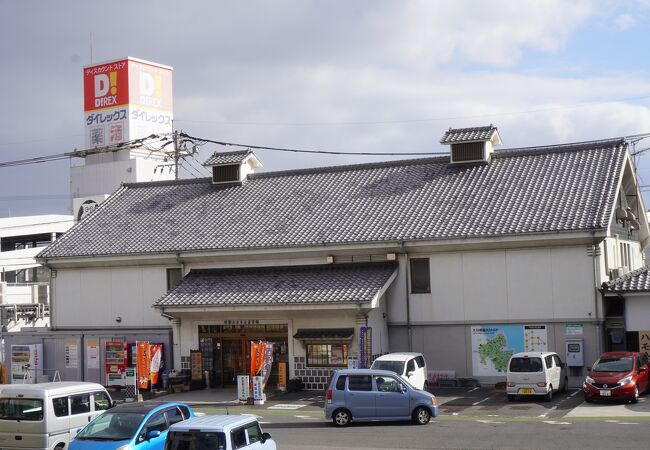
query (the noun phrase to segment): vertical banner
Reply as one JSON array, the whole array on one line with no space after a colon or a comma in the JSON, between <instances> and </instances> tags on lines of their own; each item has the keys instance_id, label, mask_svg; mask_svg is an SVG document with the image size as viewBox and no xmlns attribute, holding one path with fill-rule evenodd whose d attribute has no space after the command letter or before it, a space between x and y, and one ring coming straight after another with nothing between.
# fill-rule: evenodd
<instances>
[{"instance_id":1,"label":"vertical banner","mask_svg":"<svg viewBox=\"0 0 650 450\"><path fill-rule=\"evenodd\" d=\"M150 352L150 346L149 342L136 342L137 352L137 359L138 363L137 366L138 388L143 389L147 389L149 386L150 364L151 359Z\"/></svg>"},{"instance_id":2,"label":"vertical banner","mask_svg":"<svg viewBox=\"0 0 650 450\"><path fill-rule=\"evenodd\" d=\"M161 366L162 350L162 344L150 344L150 352L151 356L150 363L150 377L152 386L158 384L158 377Z\"/></svg>"},{"instance_id":3,"label":"vertical banner","mask_svg":"<svg viewBox=\"0 0 650 450\"><path fill-rule=\"evenodd\" d=\"M639 351L644 353L648 356L650 357L650 331L639 331Z\"/></svg>"},{"instance_id":4,"label":"vertical banner","mask_svg":"<svg viewBox=\"0 0 650 450\"><path fill-rule=\"evenodd\" d=\"M267 342L264 346L264 360L261 373L263 380L263 389L265 388L271 372L273 360L273 351L274 343Z\"/></svg>"},{"instance_id":5,"label":"vertical banner","mask_svg":"<svg viewBox=\"0 0 650 450\"><path fill-rule=\"evenodd\" d=\"M287 386L286 362L279 362L278 365L278 389L282 391L286 390Z\"/></svg>"},{"instance_id":6,"label":"vertical banner","mask_svg":"<svg viewBox=\"0 0 650 450\"><path fill-rule=\"evenodd\" d=\"M263 391L263 380L261 376L252 376L253 384L253 398L255 404L263 404L264 400Z\"/></svg>"},{"instance_id":7,"label":"vertical banner","mask_svg":"<svg viewBox=\"0 0 650 450\"><path fill-rule=\"evenodd\" d=\"M250 357L251 361L250 376L253 377L257 375L260 371L264 365L265 353L265 344L262 342L255 342L251 341L251 353Z\"/></svg>"},{"instance_id":8,"label":"vertical banner","mask_svg":"<svg viewBox=\"0 0 650 450\"><path fill-rule=\"evenodd\" d=\"M202 355L200 350L190 350L191 374L191 381L203 381L203 376Z\"/></svg>"},{"instance_id":9,"label":"vertical banner","mask_svg":"<svg viewBox=\"0 0 650 450\"><path fill-rule=\"evenodd\" d=\"M360 368L370 368L372 361L372 327L360 327Z\"/></svg>"},{"instance_id":10,"label":"vertical banner","mask_svg":"<svg viewBox=\"0 0 650 450\"><path fill-rule=\"evenodd\" d=\"M238 395L238 399L241 401L245 401L249 398L250 394L250 380L249 376L245 375L237 375Z\"/></svg>"}]
</instances>

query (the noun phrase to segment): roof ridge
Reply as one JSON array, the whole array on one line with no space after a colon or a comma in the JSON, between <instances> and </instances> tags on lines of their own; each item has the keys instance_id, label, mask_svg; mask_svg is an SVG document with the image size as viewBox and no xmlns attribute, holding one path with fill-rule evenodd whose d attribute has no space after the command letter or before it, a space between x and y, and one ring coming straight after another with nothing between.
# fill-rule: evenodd
<instances>
[{"instance_id":1,"label":"roof ridge","mask_svg":"<svg viewBox=\"0 0 650 450\"><path fill-rule=\"evenodd\" d=\"M647 273L650 268L646 265L627 273L622 276L610 281L607 286L615 285L631 279L643 273Z\"/></svg>"},{"instance_id":2,"label":"roof ridge","mask_svg":"<svg viewBox=\"0 0 650 450\"><path fill-rule=\"evenodd\" d=\"M523 153L530 154L566 152L567 151L576 151L589 149L610 147L614 144L624 145L626 142L625 138L621 137L618 138L614 138L577 142L540 146L518 147L511 148L495 149L494 156L499 156L503 157L512 156L519 156L514 154ZM513 155L507 155L503 153L510 153Z\"/></svg>"}]
</instances>

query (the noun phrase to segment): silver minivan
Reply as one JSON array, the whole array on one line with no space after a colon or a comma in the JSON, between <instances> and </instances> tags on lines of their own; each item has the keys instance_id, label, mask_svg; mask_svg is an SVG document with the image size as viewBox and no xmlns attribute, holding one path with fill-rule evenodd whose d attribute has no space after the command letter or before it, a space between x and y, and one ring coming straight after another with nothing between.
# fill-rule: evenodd
<instances>
[{"instance_id":1,"label":"silver minivan","mask_svg":"<svg viewBox=\"0 0 650 450\"><path fill-rule=\"evenodd\" d=\"M431 417L439 416L439 410L435 396L427 392L415 388L407 381L392 371L365 369L347 369L335 371L327 391L324 413L326 419L331 420L337 426L346 426L353 421L394 420L411 420L417 424L424 425L428 423Z\"/></svg>"},{"instance_id":2,"label":"silver minivan","mask_svg":"<svg viewBox=\"0 0 650 450\"><path fill-rule=\"evenodd\" d=\"M83 427L96 416L113 406L113 401L104 387L100 384L85 382L49 382L51 383L4 385L0 394L0 449L38 449L59 450L68 447L69 440L75 435L77 430Z\"/></svg>"}]
</instances>

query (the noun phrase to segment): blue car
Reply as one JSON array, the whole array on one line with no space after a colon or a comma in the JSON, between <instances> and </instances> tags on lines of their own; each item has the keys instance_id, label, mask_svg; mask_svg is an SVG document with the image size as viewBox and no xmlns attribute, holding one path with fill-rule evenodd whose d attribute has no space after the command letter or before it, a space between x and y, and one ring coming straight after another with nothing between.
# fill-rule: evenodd
<instances>
[{"instance_id":1,"label":"blue car","mask_svg":"<svg viewBox=\"0 0 650 450\"><path fill-rule=\"evenodd\" d=\"M170 402L162 404L136 403L127 403L119 405L106 411L85 426L70 443L69 450L145 450L164 449L168 428L175 423L194 417L194 413L190 407L183 403Z\"/></svg>"}]
</instances>

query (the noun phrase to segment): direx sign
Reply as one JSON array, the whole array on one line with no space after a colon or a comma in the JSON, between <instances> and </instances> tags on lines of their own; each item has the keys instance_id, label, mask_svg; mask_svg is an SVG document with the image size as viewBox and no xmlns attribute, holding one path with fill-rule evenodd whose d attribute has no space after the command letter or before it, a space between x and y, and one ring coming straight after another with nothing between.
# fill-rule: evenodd
<instances>
[{"instance_id":1,"label":"direx sign","mask_svg":"<svg viewBox=\"0 0 650 450\"><path fill-rule=\"evenodd\" d=\"M90 67L84 68L84 110L88 111L127 104L129 99L128 78L128 60L124 60L111 63Z\"/></svg>"},{"instance_id":2,"label":"direx sign","mask_svg":"<svg viewBox=\"0 0 650 450\"><path fill-rule=\"evenodd\" d=\"M102 109L111 108L128 104L172 111L172 69L168 67L135 59L127 59L84 68L84 108L86 112Z\"/></svg>"}]
</instances>

